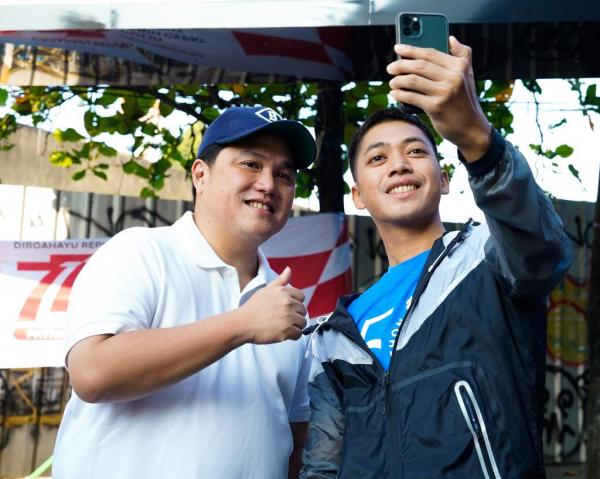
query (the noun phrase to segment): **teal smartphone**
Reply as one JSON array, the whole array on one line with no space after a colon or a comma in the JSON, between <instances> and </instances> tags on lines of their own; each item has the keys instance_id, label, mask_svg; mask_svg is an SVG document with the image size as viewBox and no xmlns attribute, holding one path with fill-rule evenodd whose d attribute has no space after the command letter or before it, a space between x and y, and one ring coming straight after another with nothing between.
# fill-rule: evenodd
<instances>
[{"instance_id":1,"label":"teal smartphone","mask_svg":"<svg viewBox=\"0 0 600 479\"><path fill-rule=\"evenodd\" d=\"M444 14L434 13L401 12L396 17L396 42L424 48L433 48L448 54L448 44L449 30L447 17ZM400 104L398 106L408 113L422 113L421 109L412 105L406 104Z\"/></svg>"}]
</instances>

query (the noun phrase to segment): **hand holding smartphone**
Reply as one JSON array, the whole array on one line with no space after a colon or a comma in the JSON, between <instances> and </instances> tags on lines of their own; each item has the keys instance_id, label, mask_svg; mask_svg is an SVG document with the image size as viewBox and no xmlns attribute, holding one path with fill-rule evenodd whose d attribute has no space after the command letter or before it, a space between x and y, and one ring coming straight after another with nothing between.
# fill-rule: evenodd
<instances>
[{"instance_id":1,"label":"hand holding smartphone","mask_svg":"<svg viewBox=\"0 0 600 479\"><path fill-rule=\"evenodd\" d=\"M400 12L396 18L396 42L423 48L433 48L448 54L448 40L449 34L448 21L446 15L435 13L422 13ZM422 113L421 109L412 105L400 103L398 106L408 113Z\"/></svg>"}]
</instances>

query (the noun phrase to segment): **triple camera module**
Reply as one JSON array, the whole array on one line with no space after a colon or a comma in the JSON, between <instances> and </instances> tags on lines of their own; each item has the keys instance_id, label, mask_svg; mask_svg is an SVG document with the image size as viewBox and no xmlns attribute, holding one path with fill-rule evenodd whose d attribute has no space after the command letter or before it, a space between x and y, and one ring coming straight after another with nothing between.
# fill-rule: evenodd
<instances>
[{"instance_id":1,"label":"triple camera module","mask_svg":"<svg viewBox=\"0 0 600 479\"><path fill-rule=\"evenodd\" d=\"M415 16L407 16L403 16L402 22L403 24L403 32L404 36L419 36L421 32L421 25L419 17Z\"/></svg>"}]
</instances>

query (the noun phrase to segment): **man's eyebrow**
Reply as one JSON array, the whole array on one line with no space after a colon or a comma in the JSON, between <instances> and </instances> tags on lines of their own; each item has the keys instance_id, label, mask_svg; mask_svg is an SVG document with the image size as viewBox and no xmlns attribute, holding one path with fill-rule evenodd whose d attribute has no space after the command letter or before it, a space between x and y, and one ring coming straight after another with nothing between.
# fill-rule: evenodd
<instances>
[{"instance_id":1,"label":"man's eyebrow","mask_svg":"<svg viewBox=\"0 0 600 479\"><path fill-rule=\"evenodd\" d=\"M253 149L249 148L242 151L241 154L243 156L250 156L256 158L262 159L266 159L267 156ZM284 162L281 166L282 169L296 170L296 168L293 160L289 159Z\"/></svg>"},{"instance_id":2,"label":"man's eyebrow","mask_svg":"<svg viewBox=\"0 0 600 479\"><path fill-rule=\"evenodd\" d=\"M370 150L379 148L387 146L389 146L389 143L381 141L380 142L376 142L369 145L363 150L363 154L365 154L369 152Z\"/></svg>"},{"instance_id":3,"label":"man's eyebrow","mask_svg":"<svg viewBox=\"0 0 600 479\"><path fill-rule=\"evenodd\" d=\"M246 149L242 150L240 154L243 156L250 156L260 158L265 158L265 155L264 155L258 151L255 150L251 148Z\"/></svg>"},{"instance_id":4,"label":"man's eyebrow","mask_svg":"<svg viewBox=\"0 0 600 479\"><path fill-rule=\"evenodd\" d=\"M367 154L370 150L384 147L390 147L390 142L379 141L369 145L364 149L363 154ZM400 145L403 145L415 142L419 142L427 146L426 140L418 136L411 136L404 139L400 141Z\"/></svg>"},{"instance_id":5,"label":"man's eyebrow","mask_svg":"<svg viewBox=\"0 0 600 479\"><path fill-rule=\"evenodd\" d=\"M414 142L419 142L424 144L427 145L427 141L423 138L416 136L412 136L414 137L408 137L401 141L402 144L406 144Z\"/></svg>"}]
</instances>

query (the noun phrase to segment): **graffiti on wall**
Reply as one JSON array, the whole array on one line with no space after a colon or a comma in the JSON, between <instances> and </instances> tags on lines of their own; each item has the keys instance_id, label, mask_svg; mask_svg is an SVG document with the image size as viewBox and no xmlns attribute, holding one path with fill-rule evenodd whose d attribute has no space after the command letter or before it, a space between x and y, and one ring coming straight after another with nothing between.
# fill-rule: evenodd
<instances>
[{"instance_id":1,"label":"graffiti on wall","mask_svg":"<svg viewBox=\"0 0 600 479\"><path fill-rule=\"evenodd\" d=\"M585 462L584 428L586 423L585 414L588 385L588 348L587 325L589 262L591 253L593 205L567 202L557 202L556 207L564 223L565 230L577 251L577 256L565 279L549 298L548 314L546 382L544 401L544 451L547 462Z\"/></svg>"}]
</instances>

